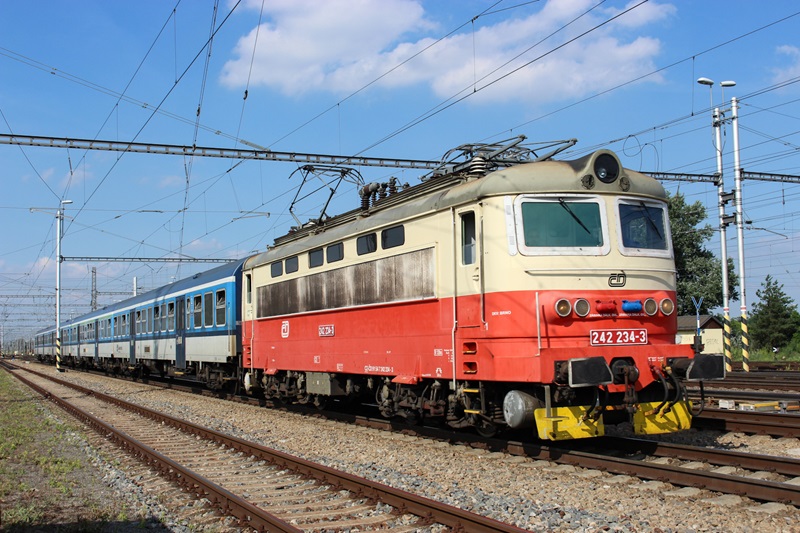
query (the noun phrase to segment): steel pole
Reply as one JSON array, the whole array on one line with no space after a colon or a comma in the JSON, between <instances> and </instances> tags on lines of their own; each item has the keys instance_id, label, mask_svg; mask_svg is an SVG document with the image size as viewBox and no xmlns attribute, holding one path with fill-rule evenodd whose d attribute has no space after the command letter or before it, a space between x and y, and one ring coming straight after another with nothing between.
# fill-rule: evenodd
<instances>
[{"instance_id":1,"label":"steel pole","mask_svg":"<svg viewBox=\"0 0 800 533\"><path fill-rule=\"evenodd\" d=\"M55 340L56 344L55 350L56 356L56 369L59 373L64 371L61 365L61 346L62 342L61 335L61 315L60 310L61 290L61 265L62 259L61 246L62 228L63 212L60 204L56 216L57 223L56 234L56 259L57 263L56 274L56 332Z\"/></svg>"},{"instance_id":2,"label":"steel pole","mask_svg":"<svg viewBox=\"0 0 800 533\"><path fill-rule=\"evenodd\" d=\"M717 171L718 175L717 188L718 192L720 235L720 245L722 266L721 270L722 284L724 339L723 337L725 365L728 372L732 371L730 328L729 283L727 257L727 245L725 205L724 195L725 195L723 172L723 164L721 135L722 119L720 109L715 107L713 114L713 125L715 129Z\"/></svg>"},{"instance_id":3,"label":"steel pole","mask_svg":"<svg viewBox=\"0 0 800 533\"><path fill-rule=\"evenodd\" d=\"M734 96L731 100L734 150L735 194L736 219L738 246L738 252L740 292L740 302L742 333L742 346L743 370L749 373L749 337L747 319L747 311L745 281L745 267L743 227L744 226L742 192L742 171L740 163L740 156L738 118L738 101Z\"/></svg>"}]
</instances>

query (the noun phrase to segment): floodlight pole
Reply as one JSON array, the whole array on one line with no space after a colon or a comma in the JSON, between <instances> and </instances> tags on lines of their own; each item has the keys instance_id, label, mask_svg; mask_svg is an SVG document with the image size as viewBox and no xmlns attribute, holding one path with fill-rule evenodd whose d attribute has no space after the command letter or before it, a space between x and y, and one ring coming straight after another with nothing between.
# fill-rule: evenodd
<instances>
[{"instance_id":1,"label":"floodlight pole","mask_svg":"<svg viewBox=\"0 0 800 533\"><path fill-rule=\"evenodd\" d=\"M743 370L749 373L749 336L747 320L747 311L745 281L745 265L743 229L744 225L742 191L742 170L740 162L739 130L738 125L738 102L734 96L731 100L734 152L735 194L736 222L737 229L740 291L740 302L742 334L742 346Z\"/></svg>"},{"instance_id":2,"label":"floodlight pole","mask_svg":"<svg viewBox=\"0 0 800 533\"><path fill-rule=\"evenodd\" d=\"M724 183L722 149L721 129L724 122L724 112L717 107L713 109L712 124L715 130L715 152L717 167L717 182L720 238L721 272L721 277L723 304L723 323L724 331L723 340L726 371L730 372L732 368L731 347L730 307L727 243L727 237L726 228L732 217L725 215L725 206L730 199L731 195L726 193ZM711 103L713 107L713 89L714 81L708 78L702 77L696 81L700 84L709 87ZM735 86L735 81L722 81L721 86L724 103L724 88Z\"/></svg>"},{"instance_id":3,"label":"floodlight pole","mask_svg":"<svg viewBox=\"0 0 800 533\"><path fill-rule=\"evenodd\" d=\"M56 349L56 369L59 373L64 371L61 365L61 349L62 345L61 330L60 302L61 298L61 265L63 258L61 251L62 229L64 214L64 206L73 202L70 200L61 200L56 215L57 224L56 237L56 259L57 263L56 268Z\"/></svg>"},{"instance_id":4,"label":"floodlight pole","mask_svg":"<svg viewBox=\"0 0 800 533\"><path fill-rule=\"evenodd\" d=\"M723 340L724 355L726 371L730 372L732 368L730 328L729 277L728 269L727 236L726 228L728 224L727 217L725 213L726 196L723 175L723 165L721 137L722 119L720 109L715 107L713 119L716 141L716 157L718 178L717 183L720 237L720 250L722 266L721 271L722 294L723 300L723 325L724 329Z\"/></svg>"}]
</instances>

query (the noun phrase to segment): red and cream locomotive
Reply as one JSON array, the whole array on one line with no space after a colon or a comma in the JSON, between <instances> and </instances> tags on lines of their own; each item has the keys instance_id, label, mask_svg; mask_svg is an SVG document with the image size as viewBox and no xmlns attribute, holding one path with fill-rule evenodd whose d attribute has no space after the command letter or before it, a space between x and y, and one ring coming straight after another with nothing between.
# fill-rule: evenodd
<instances>
[{"instance_id":1,"label":"red and cream locomotive","mask_svg":"<svg viewBox=\"0 0 800 533\"><path fill-rule=\"evenodd\" d=\"M503 428L533 428L540 438L555 440L603 435L605 424L630 421L636 433L651 434L688 429L692 414L684 382L724 378L722 356L702 354L698 346L676 344L676 277L665 190L655 179L622 167L615 153L603 150L573 161L543 160L497 164L497 151L475 149L469 161L411 187L395 192L395 183L364 185L361 209L298 227L267 251L244 260L241 285L241 380L245 389L277 399L321 405L334 398L376 404L383 415L440 421L456 428L471 427L488 436Z\"/></svg>"}]
</instances>

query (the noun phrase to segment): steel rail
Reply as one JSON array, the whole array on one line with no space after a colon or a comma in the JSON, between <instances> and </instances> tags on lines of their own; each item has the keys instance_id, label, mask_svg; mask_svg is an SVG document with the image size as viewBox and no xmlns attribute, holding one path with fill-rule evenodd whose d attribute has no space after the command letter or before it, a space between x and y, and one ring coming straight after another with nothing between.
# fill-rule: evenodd
<instances>
[{"instance_id":1,"label":"steel rail","mask_svg":"<svg viewBox=\"0 0 800 533\"><path fill-rule=\"evenodd\" d=\"M669 482L674 485L696 487L728 494L745 495L753 500L789 503L793 505L800 505L800 487L790 484L731 475L710 471L702 471L676 466L659 464L560 448L534 449L523 443L508 443L509 451L528 454L537 453L541 458L544 454L551 460L585 468L595 469L617 474L634 476L639 478Z\"/></svg>"},{"instance_id":2,"label":"steel rail","mask_svg":"<svg viewBox=\"0 0 800 533\"><path fill-rule=\"evenodd\" d=\"M321 465L229 435L134 404L51 376L39 373L27 368L21 368L26 371L129 410L157 421L162 421L183 431L213 440L226 446L314 478L322 482L336 486L375 501L380 501L397 509L401 512L414 514L432 522L446 525L456 531L483 533L501 532L522 533L523 529L443 503ZM234 495L220 488L219 502L225 502ZM238 507L231 502L231 508L238 511ZM295 528L286 531L299 531ZM251 506L263 513L261 509Z\"/></svg>"},{"instance_id":3,"label":"steel rail","mask_svg":"<svg viewBox=\"0 0 800 533\"><path fill-rule=\"evenodd\" d=\"M703 411L703 416L694 416L692 426L698 428L761 434L782 437L800 437L800 416L777 413L770 413L754 411L744 411L708 408Z\"/></svg>"},{"instance_id":4,"label":"steel rail","mask_svg":"<svg viewBox=\"0 0 800 533\"><path fill-rule=\"evenodd\" d=\"M475 447L581 467L646 479L664 481L680 486L700 487L728 494L746 495L752 499L762 501L774 501L800 505L800 486L772 481L747 478L738 476L646 462L584 451L568 447L573 444L579 446L591 446L592 442L580 441L559 446L543 445L532 442L511 441L500 439L487 439L479 436L422 426L409 426L405 423L394 423L390 420L377 420L355 415L340 415L333 418L369 427L392 428L409 434L457 442ZM800 434L789 419L795 418L800 424L800 417L789 417L766 413L758 413L720 410L722 415L752 421L746 424L725 427L725 421L717 418L694 417L704 427L721 430L765 433L768 428L769 434L796 436ZM791 464L778 469L763 462L764 470L782 470L787 475L793 475L791 469L800 467ZM723 464L727 460L733 464L744 466L729 454L721 453ZM753 424L759 420L769 421L767 426ZM699 452L686 449L682 453L686 456ZM705 413L712 412L716 417L718 409L706 409ZM747 459L755 465L761 459ZM788 459L787 463L797 463L797 460ZM662 443L653 443L659 446L667 446ZM753 431L759 427L763 431Z\"/></svg>"},{"instance_id":5,"label":"steel rail","mask_svg":"<svg viewBox=\"0 0 800 533\"><path fill-rule=\"evenodd\" d=\"M707 462L717 466L735 466L750 470L775 472L784 476L800 477L800 459L764 455L728 450L713 449L632 438L606 436L602 438L602 442L613 448L630 452L643 452L649 455L672 457L682 460Z\"/></svg>"},{"instance_id":6,"label":"steel rail","mask_svg":"<svg viewBox=\"0 0 800 533\"><path fill-rule=\"evenodd\" d=\"M114 442L127 449L171 478L179 482L182 486L195 492L201 492L219 509L225 514L232 515L258 529L290 533L299 533L303 531L226 490L218 485L186 468L87 412L52 394L24 377L18 372L11 372L16 378L64 410L102 434L110 436ZM105 400L109 397L104 394L25 369L30 372L83 393ZM112 402L116 405L123 406L121 402Z\"/></svg>"}]
</instances>

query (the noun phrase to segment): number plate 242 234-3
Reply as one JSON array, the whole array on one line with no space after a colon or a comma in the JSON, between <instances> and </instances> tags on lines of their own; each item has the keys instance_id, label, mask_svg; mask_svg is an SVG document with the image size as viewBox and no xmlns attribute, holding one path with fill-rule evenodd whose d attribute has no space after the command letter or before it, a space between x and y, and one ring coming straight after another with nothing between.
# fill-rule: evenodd
<instances>
[{"instance_id":1,"label":"number plate 242 234-3","mask_svg":"<svg viewBox=\"0 0 800 533\"><path fill-rule=\"evenodd\" d=\"M642 345L648 342L646 329L609 329L607 330L590 330L590 345Z\"/></svg>"}]
</instances>

